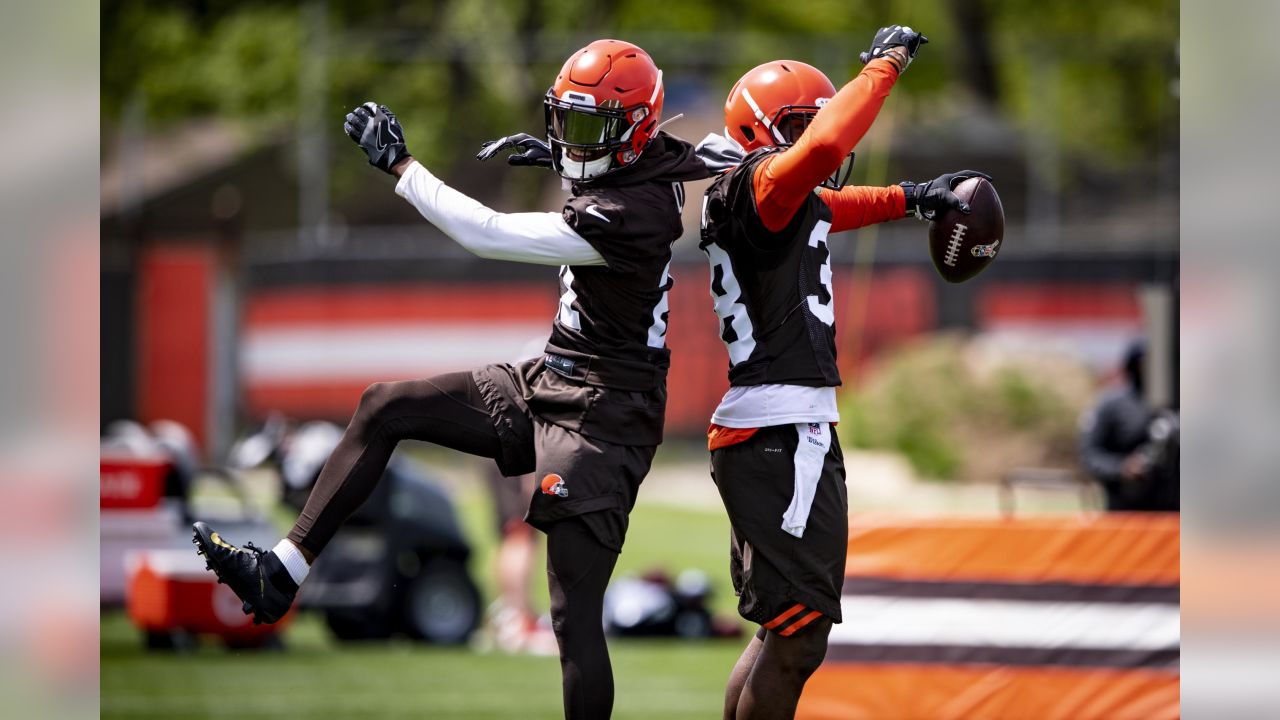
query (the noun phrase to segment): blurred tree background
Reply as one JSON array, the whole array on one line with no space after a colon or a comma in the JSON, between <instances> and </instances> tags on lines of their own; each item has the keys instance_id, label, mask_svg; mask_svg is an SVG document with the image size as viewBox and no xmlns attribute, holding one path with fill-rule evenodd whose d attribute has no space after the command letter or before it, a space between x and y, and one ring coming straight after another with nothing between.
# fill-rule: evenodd
<instances>
[{"instance_id":1,"label":"blurred tree background","mask_svg":"<svg viewBox=\"0 0 1280 720\"><path fill-rule=\"evenodd\" d=\"M972 166L996 176L1011 242L985 283L927 287L927 319L918 330L982 330L981 292L1000 272L1008 283L1166 283L1178 264L1179 5L1176 0L813 0L795 4L776 0L186 0L103 0L101 77L103 256L119 281L121 303L132 302L128 283L139 244L158 238L214 237L236 262L231 275L244 291L306 283L420 281L427 277L532 277L535 270L487 265L481 269L390 192L388 179L370 171L340 129L347 111L373 99L397 111L413 154L456 188L502 211L552 207L561 185L552 172L515 171L471 159L483 141L520 131L545 134L541 98L569 53L602 36L642 45L665 72L665 116L689 115L667 129L691 142L721 127L724 94L744 71L764 61L788 57L816 65L839 86L862 68L857 58L880 26L894 22L914 26L931 38L858 150L853 182L878 185ZM990 477L998 471L987 462L1070 465L1075 418L1092 388L1051 386L1064 375L1017 367L997 375L947 376L944 361L960 352L945 341L888 357L872 379L848 372L847 414L852 446L894 449L930 477ZM852 232L832 249L834 265L855 270L842 320L843 355L861 363L898 341L886 334L899 305L871 302L871 270L911 264L927 272L915 223L889 223ZM706 271L695 242L698 203L689 203L674 260ZM104 381L118 408L132 407L127 382ZM1014 439L1004 455L985 449L992 433ZM128 358L128 327L107 334ZM962 417L981 417L980 424L957 433ZM122 359L115 377L130 378L130 366ZM884 327L867 331L876 312Z\"/></svg>"},{"instance_id":2,"label":"blurred tree background","mask_svg":"<svg viewBox=\"0 0 1280 720\"><path fill-rule=\"evenodd\" d=\"M132 106L156 130L200 116L254 124L249 143L299 127L299 115L317 111L325 129L337 128L349 107L371 97L394 108L404 121L413 152L439 167L469 156L481 140L521 129L542 130L540 98L566 54L596 37L602 28L649 49L675 88L692 82L713 105L745 69L779 55L813 62L839 81L853 74L875 28L889 22L913 24L933 40L895 96L907 121L937 127L962 114L993 111L1017 127L1047 133L1061 152L1062 183L1084 183L1088 170L1109 171L1176 145L1178 122L1176 94L1178 2L1171 0L1043 2L1039 0L917 0L813 0L801 4L762 0L667 1L531 0L329 0L309 4L232 0L106 0L102 7L102 116L105 138ZM302 88L319 82L323 106L309 108Z\"/></svg>"},{"instance_id":3,"label":"blurred tree background","mask_svg":"<svg viewBox=\"0 0 1280 720\"><path fill-rule=\"evenodd\" d=\"M1072 467L1076 450L1077 420L1094 394L1094 382L1088 370L1070 358L1050 352L1026 353L1010 356L957 333L941 333L906 344L887 353L859 387L842 395L840 435L844 447L891 450L902 455L922 478L971 480L994 478L1013 467Z\"/></svg>"}]
</instances>

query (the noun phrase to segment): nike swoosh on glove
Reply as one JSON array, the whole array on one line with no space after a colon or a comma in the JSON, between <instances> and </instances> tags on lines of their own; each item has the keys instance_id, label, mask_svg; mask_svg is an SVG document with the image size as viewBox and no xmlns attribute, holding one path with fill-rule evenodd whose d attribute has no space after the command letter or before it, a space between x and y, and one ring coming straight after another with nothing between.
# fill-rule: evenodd
<instances>
[{"instance_id":1,"label":"nike swoosh on glove","mask_svg":"<svg viewBox=\"0 0 1280 720\"><path fill-rule=\"evenodd\" d=\"M402 160L412 157L405 144L403 129L393 113L384 105L378 105L373 102L366 102L346 115L343 128L346 133L368 156L371 165L391 175L394 166Z\"/></svg>"},{"instance_id":2,"label":"nike swoosh on glove","mask_svg":"<svg viewBox=\"0 0 1280 720\"><path fill-rule=\"evenodd\" d=\"M476 156L477 160L485 161L491 159L499 152L506 149L520 149L507 156L508 164L514 166L536 166L551 167L551 152L548 143L526 133L518 133L484 143Z\"/></svg>"}]
</instances>

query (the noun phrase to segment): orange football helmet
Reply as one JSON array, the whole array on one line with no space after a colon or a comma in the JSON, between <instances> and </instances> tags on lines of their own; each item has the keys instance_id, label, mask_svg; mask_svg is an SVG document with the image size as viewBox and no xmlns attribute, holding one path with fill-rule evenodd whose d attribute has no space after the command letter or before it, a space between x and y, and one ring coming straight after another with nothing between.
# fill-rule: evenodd
<instances>
[{"instance_id":1,"label":"orange football helmet","mask_svg":"<svg viewBox=\"0 0 1280 720\"><path fill-rule=\"evenodd\" d=\"M828 77L815 67L799 61L777 60L757 66L742 76L732 88L725 103L725 134L742 146L746 152L769 146L788 147L798 139L822 107L835 95L836 89ZM852 151L841 167L822 185L839 189L851 174L854 155Z\"/></svg>"},{"instance_id":2,"label":"orange football helmet","mask_svg":"<svg viewBox=\"0 0 1280 720\"><path fill-rule=\"evenodd\" d=\"M572 55L565 63L544 99L546 122L553 166L562 177L578 180L597 178L632 164L638 159L656 133L660 120L664 96L662 73L643 49L625 41L602 39L593 42Z\"/></svg>"}]
</instances>

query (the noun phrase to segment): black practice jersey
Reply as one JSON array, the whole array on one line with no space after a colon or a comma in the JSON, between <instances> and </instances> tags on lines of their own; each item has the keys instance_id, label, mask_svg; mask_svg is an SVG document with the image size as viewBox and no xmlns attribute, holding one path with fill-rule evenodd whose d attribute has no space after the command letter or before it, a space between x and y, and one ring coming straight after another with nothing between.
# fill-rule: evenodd
<instances>
[{"instance_id":1,"label":"black practice jersey","mask_svg":"<svg viewBox=\"0 0 1280 720\"><path fill-rule=\"evenodd\" d=\"M546 352L568 360L549 360L550 369L571 370L566 364L588 363L595 379L607 386L646 390L663 384L670 357L665 341L668 315L668 293L674 282L670 274L671 246L682 234L683 181L707 177L705 166L694 157L692 145L661 132L635 164L596 181L575 183L563 211L565 222L598 251L608 266L565 266L560 269L560 306ZM566 363L557 369L551 362Z\"/></svg>"},{"instance_id":2,"label":"black practice jersey","mask_svg":"<svg viewBox=\"0 0 1280 720\"><path fill-rule=\"evenodd\" d=\"M783 384L817 387L841 385L837 368L831 269L827 238L832 218L830 209L814 192L781 232L770 232L760 219L752 190L752 176L758 164L778 148L762 148L747 155L739 165L721 175L705 193L700 248L707 254L711 268L711 289L721 332L730 360L729 380L732 386Z\"/></svg>"}]
</instances>

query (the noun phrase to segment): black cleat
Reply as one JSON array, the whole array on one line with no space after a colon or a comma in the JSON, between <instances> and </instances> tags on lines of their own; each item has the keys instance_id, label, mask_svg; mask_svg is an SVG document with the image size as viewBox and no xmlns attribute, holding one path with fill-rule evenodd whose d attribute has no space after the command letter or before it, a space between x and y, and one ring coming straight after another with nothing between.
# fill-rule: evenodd
<instances>
[{"instance_id":1,"label":"black cleat","mask_svg":"<svg viewBox=\"0 0 1280 720\"><path fill-rule=\"evenodd\" d=\"M205 557L206 567L217 575L219 583L226 583L243 602L243 613L254 616L254 624L275 623L290 609L298 588L281 561L273 554L249 543L243 548L232 545L223 539L204 522L195 522L193 542L197 545L199 554Z\"/></svg>"}]
</instances>

